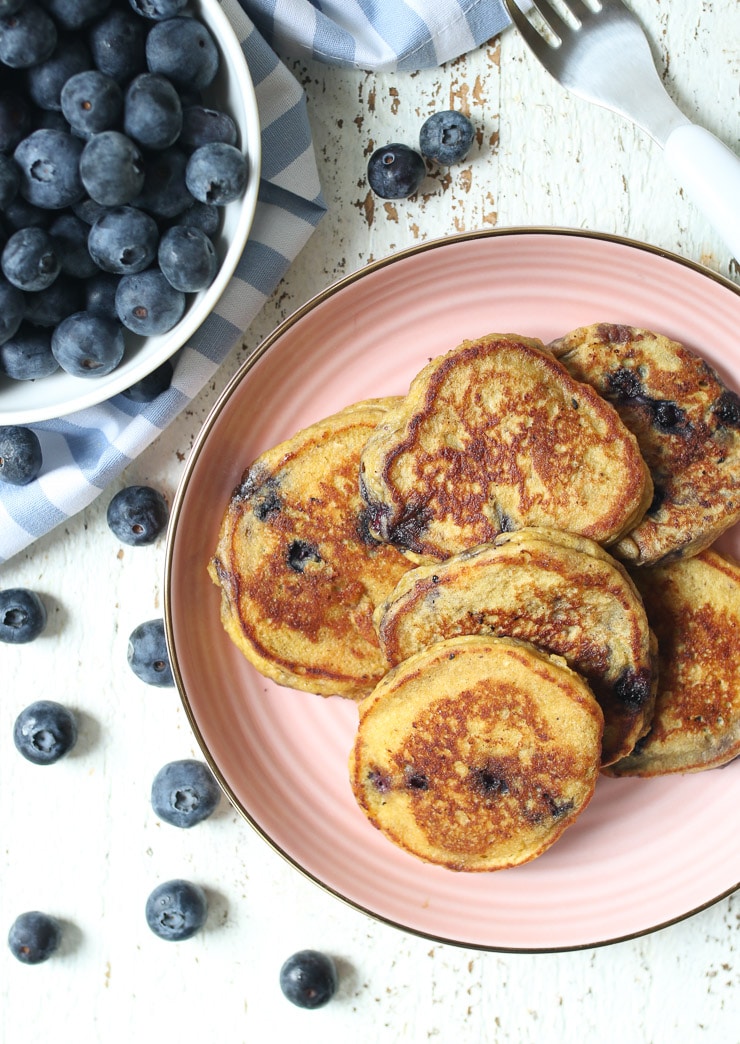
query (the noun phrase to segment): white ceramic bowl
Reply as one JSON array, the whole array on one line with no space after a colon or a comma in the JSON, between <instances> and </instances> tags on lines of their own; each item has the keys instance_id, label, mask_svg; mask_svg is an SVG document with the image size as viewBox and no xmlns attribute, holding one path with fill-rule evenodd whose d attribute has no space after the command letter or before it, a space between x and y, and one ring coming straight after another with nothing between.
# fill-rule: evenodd
<instances>
[{"instance_id":1,"label":"white ceramic bowl","mask_svg":"<svg viewBox=\"0 0 740 1044\"><path fill-rule=\"evenodd\" d=\"M126 331L126 352L120 365L105 377L77 378L60 370L45 378L33 381L19 381L0 377L0 424L29 424L62 416L97 404L126 389L153 371L188 341L217 303L227 285L242 254L252 223L257 202L261 157L260 126L254 88L248 67L236 35L218 0L191 0L186 12L196 15L208 26L219 48L221 60L218 76L205 97L208 103L229 112L237 125L240 145L248 159L249 179L244 197L223 207L222 225L215 244L221 264L215 280L206 290L189 296L184 316L173 329L160 336L143 338Z\"/></svg>"}]
</instances>

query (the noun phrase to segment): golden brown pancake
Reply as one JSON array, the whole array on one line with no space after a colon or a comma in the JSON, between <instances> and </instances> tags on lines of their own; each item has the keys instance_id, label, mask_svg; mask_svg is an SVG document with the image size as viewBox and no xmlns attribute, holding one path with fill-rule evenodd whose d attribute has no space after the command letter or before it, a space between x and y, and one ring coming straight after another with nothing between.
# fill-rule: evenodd
<instances>
[{"instance_id":1,"label":"golden brown pancake","mask_svg":"<svg viewBox=\"0 0 740 1044\"><path fill-rule=\"evenodd\" d=\"M601 763L607 765L627 755L650 725L655 697L654 668L655 646L640 595L623 566L590 539L541 527L498 535L493 542L454 556L441 563L417 567L404 574L389 597L376 609L375 620L381 646L389 662L394 665L435 642L461 634L493 634L522 639L546 651L563 656L570 667L585 677L601 706L605 721Z\"/></svg>"},{"instance_id":2,"label":"golden brown pancake","mask_svg":"<svg viewBox=\"0 0 740 1044\"><path fill-rule=\"evenodd\" d=\"M410 563L394 548L377 542L368 532L365 507L358 492L359 451L393 400L365 400L299 432L296 436L261 455L245 473L226 510L215 554L208 567L212 580L222 589L221 618L229 636L258 670L283 685L324 695L338 694L358 699L369 692L387 668L371 621L377 604L388 594Z\"/></svg>"},{"instance_id":3,"label":"golden brown pancake","mask_svg":"<svg viewBox=\"0 0 740 1044\"><path fill-rule=\"evenodd\" d=\"M415 377L403 402L385 417L361 455L361 488L368 505L371 530L379 538L411 553L439 560L476 545L493 541L499 532L537 525L570 530L609 545L635 526L652 500L652 482L633 435L625 428L615 410L587 385L575 381L539 341L515 335L491 335L467 342L432 361Z\"/></svg>"},{"instance_id":4,"label":"golden brown pancake","mask_svg":"<svg viewBox=\"0 0 740 1044\"><path fill-rule=\"evenodd\" d=\"M626 426L634 433L651 472L655 490L652 504L643 519L616 545L615 554L635 565L650 565L679 557L688 557L707 547L740 517L740 397L726 385L703 359L678 342L647 330L621 325L601 323L572 331L549 346L577 380L587 382L614 405Z\"/></svg>"},{"instance_id":5,"label":"golden brown pancake","mask_svg":"<svg viewBox=\"0 0 740 1044\"><path fill-rule=\"evenodd\" d=\"M360 706L359 728L350 759L350 778L355 798L371 822L390 840L421 859L454 870L491 871L531 861L552 845L589 803L598 775L603 721L601 711L586 683L560 660L514 640L493 637L465 636L444 640L405 660L388 674Z\"/></svg>"},{"instance_id":6,"label":"golden brown pancake","mask_svg":"<svg viewBox=\"0 0 740 1044\"><path fill-rule=\"evenodd\" d=\"M641 591L650 622L658 638L660 668L656 706L651 729L629 756L610 767L606 773L616 776L649 776L694 772L721 766L740 754L740 657L737 650L740 631L740 564L710 548L689 559L668 563L660 567L634 571L635 579Z\"/></svg>"}]
</instances>

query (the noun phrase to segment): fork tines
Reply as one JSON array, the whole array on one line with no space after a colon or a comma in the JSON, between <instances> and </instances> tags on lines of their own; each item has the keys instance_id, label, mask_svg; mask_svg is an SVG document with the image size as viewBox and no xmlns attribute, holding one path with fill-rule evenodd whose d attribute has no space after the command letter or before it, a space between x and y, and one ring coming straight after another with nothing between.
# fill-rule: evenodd
<instances>
[{"instance_id":1,"label":"fork tines","mask_svg":"<svg viewBox=\"0 0 740 1044\"><path fill-rule=\"evenodd\" d=\"M600 9L608 4L608 0L603 0L599 7L589 5L583 0L561 0L557 4L550 0L532 0L526 15L515 0L505 0L512 20L530 47L536 50L544 43L550 47L559 47L581 28L585 22L598 16Z\"/></svg>"}]
</instances>

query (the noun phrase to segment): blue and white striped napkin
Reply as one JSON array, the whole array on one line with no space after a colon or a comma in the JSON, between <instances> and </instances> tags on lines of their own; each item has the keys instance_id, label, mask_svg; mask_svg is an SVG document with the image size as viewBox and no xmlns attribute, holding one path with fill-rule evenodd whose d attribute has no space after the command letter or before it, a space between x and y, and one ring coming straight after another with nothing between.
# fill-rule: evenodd
<instances>
[{"instance_id":1,"label":"blue and white striped napkin","mask_svg":"<svg viewBox=\"0 0 740 1044\"><path fill-rule=\"evenodd\" d=\"M309 238L325 212L303 91L278 57L308 57L347 67L401 72L438 65L487 41L509 23L500 0L240 0L221 0L240 41L254 82L261 122L263 162L258 204L249 240L232 279L214 311L176 357L172 386L151 403L137 404L119 394L101 405L55 420L32 425L41 440L44 464L39 478L26 487L0 486L0 563L8 559L91 503L200 391L234 347Z\"/></svg>"}]
</instances>

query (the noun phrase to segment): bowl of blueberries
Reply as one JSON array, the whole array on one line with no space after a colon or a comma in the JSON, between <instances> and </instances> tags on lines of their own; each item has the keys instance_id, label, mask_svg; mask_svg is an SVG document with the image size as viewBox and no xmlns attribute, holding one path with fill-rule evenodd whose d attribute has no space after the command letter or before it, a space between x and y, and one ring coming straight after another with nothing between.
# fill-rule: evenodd
<instances>
[{"instance_id":1,"label":"bowl of blueberries","mask_svg":"<svg viewBox=\"0 0 740 1044\"><path fill-rule=\"evenodd\" d=\"M236 34L219 0L0 0L0 425L23 425L66 415L149 383L148 396L173 355L192 337L222 295L244 250L256 208L260 166L260 124L252 79Z\"/></svg>"}]
</instances>

